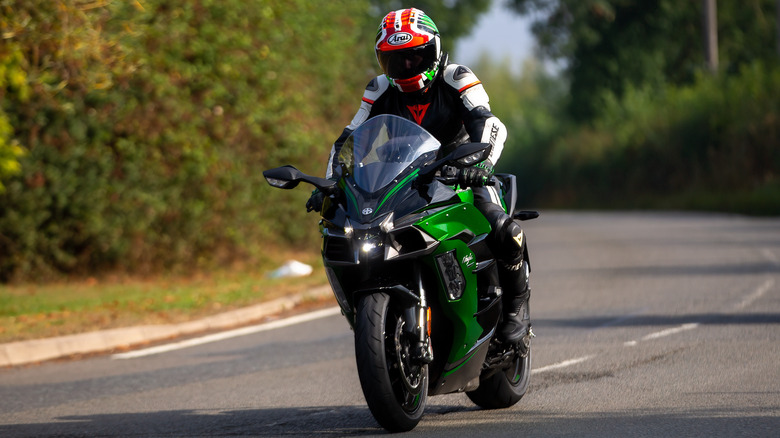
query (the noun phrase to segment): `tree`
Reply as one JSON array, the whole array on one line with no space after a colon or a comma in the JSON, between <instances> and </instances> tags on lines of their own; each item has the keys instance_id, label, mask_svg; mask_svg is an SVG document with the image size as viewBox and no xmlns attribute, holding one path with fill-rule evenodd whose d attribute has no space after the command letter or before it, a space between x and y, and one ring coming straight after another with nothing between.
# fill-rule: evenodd
<instances>
[{"instance_id":1,"label":"tree","mask_svg":"<svg viewBox=\"0 0 780 438\"><path fill-rule=\"evenodd\" d=\"M706 67L702 31L702 2L669 0L509 0L520 14L534 13L537 18L532 28L544 56L565 61L568 66L566 72L571 82L570 114L579 120L591 120L598 115L605 101L611 95L621 97L628 88L659 87L666 83L679 84L691 83L698 72ZM721 2L718 6L719 61L722 71L735 72L743 65L757 59L776 59L771 42L775 28L775 0L746 0L742 2Z\"/></svg>"}]
</instances>

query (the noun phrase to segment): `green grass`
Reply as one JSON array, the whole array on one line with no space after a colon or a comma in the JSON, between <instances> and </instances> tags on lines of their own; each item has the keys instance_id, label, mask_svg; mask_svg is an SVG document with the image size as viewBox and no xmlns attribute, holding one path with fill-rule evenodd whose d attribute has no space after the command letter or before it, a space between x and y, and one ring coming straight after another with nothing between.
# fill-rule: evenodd
<instances>
[{"instance_id":1,"label":"green grass","mask_svg":"<svg viewBox=\"0 0 780 438\"><path fill-rule=\"evenodd\" d=\"M198 274L190 277L164 276L150 278L121 277L91 278L44 284L0 285L0 343L78 333L101 329L147 324L161 324L182 322L233 309L255 304L323 285L327 282L318 254L297 254L296 259L315 266L312 275L300 278L270 279L265 275L277 266L267 266L250 269L245 268Z\"/></svg>"}]
</instances>

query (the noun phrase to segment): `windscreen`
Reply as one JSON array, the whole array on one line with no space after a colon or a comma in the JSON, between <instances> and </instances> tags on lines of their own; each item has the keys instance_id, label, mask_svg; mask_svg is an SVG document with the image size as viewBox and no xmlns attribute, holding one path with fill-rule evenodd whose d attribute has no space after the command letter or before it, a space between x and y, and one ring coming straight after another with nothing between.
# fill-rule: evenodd
<instances>
[{"instance_id":1,"label":"windscreen","mask_svg":"<svg viewBox=\"0 0 780 438\"><path fill-rule=\"evenodd\" d=\"M380 115L365 122L352 133L341 148L339 160L345 167L348 177L353 179L360 188L369 192L374 192L386 186L420 157L429 152L436 152L441 144L429 133L415 123L395 115Z\"/></svg>"}]
</instances>

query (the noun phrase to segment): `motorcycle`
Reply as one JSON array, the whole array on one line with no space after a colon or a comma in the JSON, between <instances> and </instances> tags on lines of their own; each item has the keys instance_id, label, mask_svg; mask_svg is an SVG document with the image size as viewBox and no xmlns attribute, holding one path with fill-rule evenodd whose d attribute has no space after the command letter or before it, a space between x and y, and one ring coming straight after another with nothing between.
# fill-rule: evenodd
<instances>
[{"instance_id":1,"label":"motorcycle","mask_svg":"<svg viewBox=\"0 0 780 438\"><path fill-rule=\"evenodd\" d=\"M369 410L381 426L392 432L413 430L421 418L429 396L463 391L479 407L494 409L512 406L524 396L529 384L531 360L530 340L532 331L517 345L503 344L495 336L502 317L502 291L495 258L489 248L490 224L475 206L472 189L457 186L457 169L479 163L488 156L490 145L479 143L466 143L440 159L440 143L419 125L398 116L378 115L359 126L342 146L333 180L306 175L290 165L262 172L270 186L289 190L304 181L325 194L319 226L322 236L322 255L326 274L337 302L354 332L357 371ZM497 173L492 181L500 186L508 214L519 220L534 219L540 214L532 211L513 211L516 200L515 176ZM530 273L528 253L521 267Z\"/></svg>"}]
</instances>

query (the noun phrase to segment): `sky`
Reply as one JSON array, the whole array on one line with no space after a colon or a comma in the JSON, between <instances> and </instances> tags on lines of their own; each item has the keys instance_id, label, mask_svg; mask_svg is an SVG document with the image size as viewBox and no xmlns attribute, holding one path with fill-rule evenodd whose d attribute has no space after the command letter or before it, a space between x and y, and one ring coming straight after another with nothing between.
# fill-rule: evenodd
<instances>
[{"instance_id":1,"label":"sky","mask_svg":"<svg viewBox=\"0 0 780 438\"><path fill-rule=\"evenodd\" d=\"M530 17L522 17L505 6L503 0L494 0L491 9L481 17L469 36L463 38L457 42L454 50L449 50L451 62L467 65L475 65L483 52L488 52L494 60L500 60L509 57L513 72L520 73L522 69L522 64L525 59L533 55L535 41L530 32Z\"/></svg>"}]
</instances>

